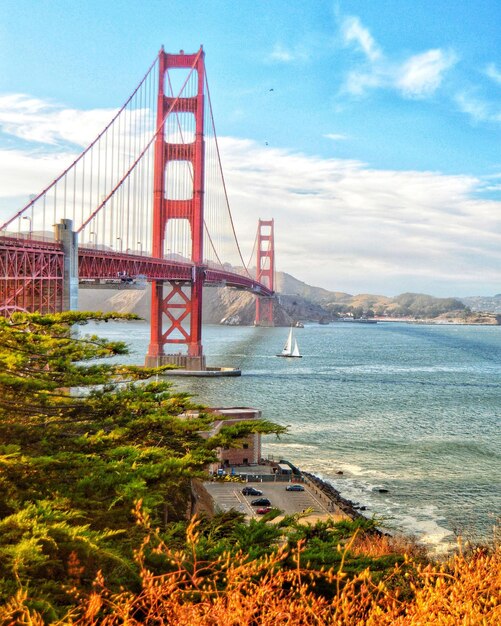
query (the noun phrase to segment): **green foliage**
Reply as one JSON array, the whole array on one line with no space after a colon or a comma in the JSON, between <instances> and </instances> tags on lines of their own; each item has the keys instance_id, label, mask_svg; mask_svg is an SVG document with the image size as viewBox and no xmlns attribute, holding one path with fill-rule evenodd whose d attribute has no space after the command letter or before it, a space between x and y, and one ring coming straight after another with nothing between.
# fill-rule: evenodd
<instances>
[{"instance_id":1,"label":"green foliage","mask_svg":"<svg viewBox=\"0 0 501 626\"><path fill-rule=\"evenodd\" d=\"M187 552L190 567L213 560L220 564L232 555L250 563L254 559L267 558L281 550L280 567L294 568L294 554L302 545L301 562L319 567L337 565L341 557L337 546L346 544L354 532L371 532L374 522L354 522L303 524L300 515L279 518L277 509L246 524L243 514L231 511L200 521L191 540L186 515L191 492L190 479L202 476L207 463L214 460L216 447L236 444L252 433L282 433L285 429L260 419L223 425L214 435L204 439L199 433L211 430L215 417L192 403L188 394L174 392L170 383L151 379L158 370L125 366L101 360L127 352L123 342L111 342L75 331L88 320L104 321L122 316L81 313L67 313L49 316L17 314L10 320L0 319L0 602L19 601L39 611L47 622L55 619L76 603L77 594L89 593L99 571L112 589L137 590L139 564L159 574L175 567L158 547L163 544ZM374 559L346 554L346 571L358 572ZM395 560L378 560L376 571L385 572ZM145 563L134 562L134 554L142 544ZM136 524L136 518L147 520L147 524Z\"/></svg>"},{"instance_id":2,"label":"green foliage","mask_svg":"<svg viewBox=\"0 0 501 626\"><path fill-rule=\"evenodd\" d=\"M193 477L203 476L206 464L216 459L214 451L221 441L235 441L251 432L277 432L282 430L261 420L242 428L228 427L217 437L207 440L199 434L210 429L215 417L191 402L189 394L174 392L171 383L152 378L166 368L151 369L108 362L107 357L126 354L126 344L83 334L80 327L91 321L104 322L117 319L134 319L129 315L72 312L55 315L16 314L9 320L0 317L0 599L21 596L29 589L29 602L47 618L74 601L69 591L75 584L80 592L89 590L99 569L113 587L133 588L137 580L133 554L144 538L145 529L137 524L133 511L141 500L143 513L173 541L179 521L186 518ZM208 550L225 538L216 534L207 537Z\"/></svg>"},{"instance_id":3,"label":"green foliage","mask_svg":"<svg viewBox=\"0 0 501 626\"><path fill-rule=\"evenodd\" d=\"M5 599L13 594L18 585L34 587L41 597L53 596L54 589L58 589L57 599L60 604L68 602L67 594L72 581L72 572L66 568L72 554L73 561L79 563L90 584L97 572L96 563L108 573L120 566L131 574L132 567L129 561L110 545L110 539L121 533L110 531L96 531L91 529L90 524L82 524L80 515L69 507L65 500L52 499L25 504L19 511L0 520L0 579L4 581L4 585L0 587L0 598ZM57 587L54 586L54 580L58 581Z\"/></svg>"},{"instance_id":4,"label":"green foliage","mask_svg":"<svg viewBox=\"0 0 501 626\"><path fill-rule=\"evenodd\" d=\"M97 569L110 570L112 581L131 580L127 568L107 565L114 555L119 555L123 564L131 560L133 547L140 535L131 512L139 498L156 523L165 525L168 520L185 514L190 479L202 473L206 463L215 457L199 434L213 419L202 412L194 419L181 419L179 415L195 407L186 393L173 393L170 382L149 380L157 370L98 362L103 358L127 353L124 342L109 342L94 335L86 336L75 330L75 324L131 317L111 314L65 313L60 315L15 314L10 320L0 319L0 556L2 562L0 594L10 595L13 585L25 585L28 581L34 594L55 596L47 589L57 581L61 585L66 578L66 561L73 552L83 564L83 579L90 585Z\"/></svg>"},{"instance_id":5,"label":"green foliage","mask_svg":"<svg viewBox=\"0 0 501 626\"><path fill-rule=\"evenodd\" d=\"M432 318L452 311L468 313L467 307L459 300L455 298L438 298L423 294L405 293L392 298L387 298L380 296L361 295L348 298L344 297L339 301L330 301L323 306L335 317L350 315L357 319L362 317L371 318L375 315L387 315L399 317Z\"/></svg>"},{"instance_id":6,"label":"green foliage","mask_svg":"<svg viewBox=\"0 0 501 626\"><path fill-rule=\"evenodd\" d=\"M465 309L465 305L461 301L454 298L437 298L423 294L405 293L394 298L392 314L403 316L411 316L419 318L433 318L444 313L452 311L461 311Z\"/></svg>"},{"instance_id":7,"label":"green foliage","mask_svg":"<svg viewBox=\"0 0 501 626\"><path fill-rule=\"evenodd\" d=\"M218 447L238 447L240 442L246 437L251 434L257 433L266 434L275 434L278 436L286 432L288 428L263 420L246 420L228 425L223 425L218 434L211 437L207 440L207 445L214 449Z\"/></svg>"}]
</instances>

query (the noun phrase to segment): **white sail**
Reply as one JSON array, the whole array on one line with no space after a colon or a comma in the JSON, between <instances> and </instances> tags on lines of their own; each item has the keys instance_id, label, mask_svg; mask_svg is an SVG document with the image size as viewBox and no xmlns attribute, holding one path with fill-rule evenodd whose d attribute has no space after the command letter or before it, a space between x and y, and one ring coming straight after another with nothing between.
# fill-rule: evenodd
<instances>
[{"instance_id":1,"label":"white sail","mask_svg":"<svg viewBox=\"0 0 501 626\"><path fill-rule=\"evenodd\" d=\"M297 357L301 358L302 355L299 352L297 341L293 335L293 329L291 326L287 340L281 353L276 355L282 357Z\"/></svg>"},{"instance_id":2,"label":"white sail","mask_svg":"<svg viewBox=\"0 0 501 626\"><path fill-rule=\"evenodd\" d=\"M283 356L284 355L288 355L292 354L292 345L293 337L292 332L292 328L291 326L287 340L282 351Z\"/></svg>"}]
</instances>

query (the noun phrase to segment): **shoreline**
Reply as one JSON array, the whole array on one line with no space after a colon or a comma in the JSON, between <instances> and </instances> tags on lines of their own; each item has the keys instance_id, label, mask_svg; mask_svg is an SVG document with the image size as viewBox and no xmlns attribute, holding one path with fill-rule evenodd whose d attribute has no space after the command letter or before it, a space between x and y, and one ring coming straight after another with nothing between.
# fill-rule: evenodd
<instances>
[{"instance_id":1,"label":"shoreline","mask_svg":"<svg viewBox=\"0 0 501 626\"><path fill-rule=\"evenodd\" d=\"M433 318L425 319L393 318L374 318L377 323L403 323L415 325L451 326L497 326L501 325L499 321L490 319L483 321L480 320L476 321L462 321L457 319L451 320L435 319Z\"/></svg>"},{"instance_id":2,"label":"shoreline","mask_svg":"<svg viewBox=\"0 0 501 626\"><path fill-rule=\"evenodd\" d=\"M350 500L342 496L338 490L331 484L313 473L305 471L301 471L302 476L317 490L319 491L321 495L327 499L347 516L352 520L363 519L369 521L371 518L363 514L359 508ZM372 532L379 535L391 535L387 531L383 531L376 527Z\"/></svg>"},{"instance_id":3,"label":"shoreline","mask_svg":"<svg viewBox=\"0 0 501 626\"><path fill-rule=\"evenodd\" d=\"M357 519L359 518L370 519L364 515L357 509L352 501L341 496L340 492L329 483L310 472L305 471L301 471L301 475L305 477L310 482L331 502L335 504L340 510L352 519Z\"/></svg>"}]
</instances>

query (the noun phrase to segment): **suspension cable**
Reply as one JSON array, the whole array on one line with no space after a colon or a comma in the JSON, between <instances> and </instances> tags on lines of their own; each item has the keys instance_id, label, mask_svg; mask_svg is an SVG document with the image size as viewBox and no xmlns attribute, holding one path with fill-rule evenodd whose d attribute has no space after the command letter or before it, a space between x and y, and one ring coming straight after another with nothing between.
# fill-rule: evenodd
<instances>
[{"instance_id":1,"label":"suspension cable","mask_svg":"<svg viewBox=\"0 0 501 626\"><path fill-rule=\"evenodd\" d=\"M178 95L169 108L162 122L155 132L146 146L129 169L108 195L90 216L87 220L83 222L79 229L76 232L80 233L83 229L101 209L122 185L125 180L135 168L144 155L149 149L158 136L160 132L163 132L164 126L168 117L172 112L177 103L179 96L183 91L189 79L193 73L196 63L200 54L200 51L194 61L193 65L180 90Z\"/></svg>"},{"instance_id":2,"label":"suspension cable","mask_svg":"<svg viewBox=\"0 0 501 626\"><path fill-rule=\"evenodd\" d=\"M222 182L226 204L228 210L231 226L235 240L239 256L243 266L249 277L250 275L242 255L239 243L237 237L233 220L230 207L224 175L223 173L219 147L215 126L213 112L207 77L207 73L205 73L205 80L209 106L209 111L211 119L212 127L214 131L214 140L216 149L216 153L218 161Z\"/></svg>"},{"instance_id":3,"label":"suspension cable","mask_svg":"<svg viewBox=\"0 0 501 626\"><path fill-rule=\"evenodd\" d=\"M152 70L158 61L158 56L157 56L138 85L129 98L104 129L92 142L73 162L70 166L66 169L51 183L26 205L7 221L0 226L0 231L5 230L10 223L20 216L29 208L33 205L45 194L61 180L72 168L76 166L79 161L88 153L110 128L121 114L141 87Z\"/></svg>"}]
</instances>

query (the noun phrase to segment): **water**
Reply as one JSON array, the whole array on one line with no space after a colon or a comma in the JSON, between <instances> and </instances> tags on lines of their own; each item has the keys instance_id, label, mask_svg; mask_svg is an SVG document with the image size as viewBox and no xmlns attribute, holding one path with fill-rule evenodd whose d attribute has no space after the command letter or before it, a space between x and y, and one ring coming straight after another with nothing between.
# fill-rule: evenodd
<instances>
[{"instance_id":1,"label":"water","mask_svg":"<svg viewBox=\"0 0 501 626\"><path fill-rule=\"evenodd\" d=\"M261 409L264 417L289 427L289 433L279 439L266 436L263 447L264 455L290 459L303 470L311 471L330 481L344 496L368 507L367 513L383 518L387 527L415 535L422 542L441 550L455 542L455 532L474 539L491 539L501 500L501 473L499 417L501 412L501 327L477 326L436 326L381 323L374 325L337 323L328 326L310 325L296 331L303 359L277 359L288 332L283 328L263 328L204 326L204 349L209 365L241 367L242 378L198 379L175 379L176 387L193 392L197 401L213 406L251 406ZM145 322L130 323L99 325L98 333L115 338L126 338L133 352L127 361L142 364L150 335Z\"/></svg>"}]
</instances>

